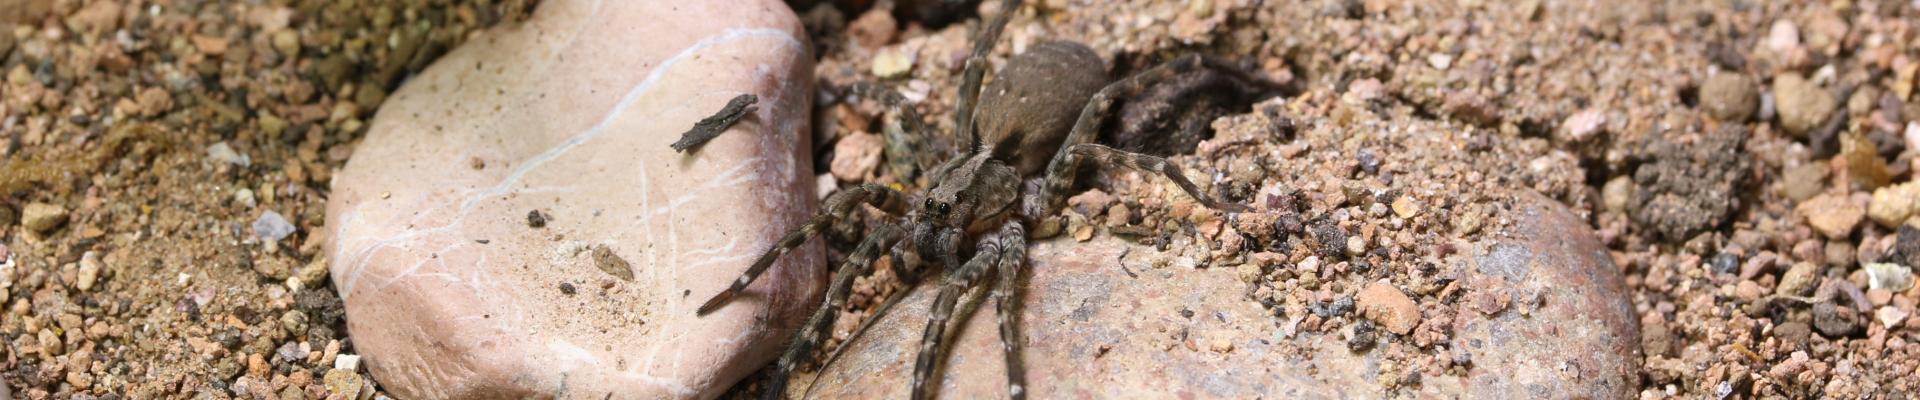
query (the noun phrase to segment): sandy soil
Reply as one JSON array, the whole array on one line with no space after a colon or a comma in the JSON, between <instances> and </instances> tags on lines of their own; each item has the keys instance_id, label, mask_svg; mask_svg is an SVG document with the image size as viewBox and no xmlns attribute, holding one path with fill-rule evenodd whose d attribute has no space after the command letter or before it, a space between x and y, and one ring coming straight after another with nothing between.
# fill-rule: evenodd
<instances>
[{"instance_id":1,"label":"sandy soil","mask_svg":"<svg viewBox=\"0 0 1920 400\"><path fill-rule=\"evenodd\" d=\"M1920 318L1910 318L1920 291L1885 281L1920 262L1920 231L1871 212L1901 199L1890 188L1914 184L1920 99L1914 97L1920 4L1899 1L1771 2L1405 2L1384 0L1113 2L1044 0L1017 15L993 57L996 65L1036 40L1077 40L1097 49L1117 77L1187 53L1218 54L1297 89L1282 101L1226 89L1202 77L1155 92L1127 116L1109 124L1105 140L1170 155L1212 194L1263 212L1227 219L1138 174L1098 174L1071 206L1065 236L1110 235L1157 245L1152 268L1234 268L1248 284L1247 298L1277 311L1271 324L1341 335L1379 350L1409 344L1389 359L1431 374L1468 367L1427 346L1447 332L1367 333L1345 312L1368 279L1389 279L1429 302L1449 301L1449 280L1423 265L1500 224L1516 189L1534 190L1574 207L1599 232L1625 274L1641 321L1645 358L1641 397L1895 397L1920 390ZM264 2L0 0L0 228L1 380L16 398L375 397L376 383L353 368L353 346L319 252L329 173L344 164L387 91L478 28L526 16L531 0L289 1ZM815 141L824 191L862 181L921 187L919 162L951 149L952 105L975 8L947 10L906 1L891 13L853 1L794 3L816 38L820 86ZM841 99L846 86L867 79L902 91L937 132L919 143L885 132L889 117L876 104ZM835 333L841 340L898 282L885 267L861 282ZM836 261L850 249L859 227L847 226L832 240ZM883 152L879 159L836 160L836 153ZM758 381L749 377L732 395L753 395ZM1419 384L1387 378L1383 386Z\"/></svg>"}]
</instances>

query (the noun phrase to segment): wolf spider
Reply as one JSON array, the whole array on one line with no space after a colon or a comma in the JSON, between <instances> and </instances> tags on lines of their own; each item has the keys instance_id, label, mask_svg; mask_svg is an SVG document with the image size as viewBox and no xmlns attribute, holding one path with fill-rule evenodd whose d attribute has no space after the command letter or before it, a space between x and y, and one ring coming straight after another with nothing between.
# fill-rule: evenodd
<instances>
[{"instance_id":1,"label":"wolf spider","mask_svg":"<svg viewBox=\"0 0 1920 400\"><path fill-rule=\"evenodd\" d=\"M1203 194L1178 168L1164 158L1128 152L1092 143L1115 100L1135 96L1155 83L1204 68L1220 71L1241 82L1277 89L1278 85L1207 57L1188 55L1110 84L1101 58L1083 44L1061 41L1040 42L1008 61L982 95L980 88L988 55L1010 16L1020 7L1020 0L1004 0L1001 12L979 30L966 63L956 107L957 141L966 145L962 153L930 170L931 190L915 198L885 186L869 183L831 194L819 213L759 257L732 285L700 306L697 313L704 316L737 296L778 258L866 204L900 220L873 227L837 271L823 306L814 311L769 375L763 396L768 399L783 398L788 377L819 343L848 298L854 278L868 274L877 255L886 250L902 282L911 286L935 266L946 269L915 365L912 398L929 398L928 388L957 299L990 272L998 274L992 293L998 315L1011 398L1024 399L1024 375L1017 351L1016 282L1025 261L1026 224L1039 224L1061 208L1081 162L1123 166L1164 176L1202 204L1217 210L1240 211L1242 206L1217 202ZM900 117L902 128L911 136L925 133L919 117L900 95L867 82L854 86L854 93L882 101ZM904 295L902 290L883 303L881 312Z\"/></svg>"}]
</instances>

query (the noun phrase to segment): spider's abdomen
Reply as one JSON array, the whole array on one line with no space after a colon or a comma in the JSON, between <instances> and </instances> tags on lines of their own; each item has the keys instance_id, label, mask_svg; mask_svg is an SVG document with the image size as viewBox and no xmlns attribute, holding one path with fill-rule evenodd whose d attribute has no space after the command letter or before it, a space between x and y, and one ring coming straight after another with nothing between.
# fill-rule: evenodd
<instances>
[{"instance_id":1,"label":"spider's abdomen","mask_svg":"<svg viewBox=\"0 0 1920 400\"><path fill-rule=\"evenodd\" d=\"M1024 53L1014 56L998 72L982 93L974 119L983 144L994 152L994 156L1013 166L1021 176L1032 176L1045 168L1066 137L1091 97L1109 83L1104 63L1090 48L1078 43L1063 41L1047 41L1033 44Z\"/></svg>"}]
</instances>

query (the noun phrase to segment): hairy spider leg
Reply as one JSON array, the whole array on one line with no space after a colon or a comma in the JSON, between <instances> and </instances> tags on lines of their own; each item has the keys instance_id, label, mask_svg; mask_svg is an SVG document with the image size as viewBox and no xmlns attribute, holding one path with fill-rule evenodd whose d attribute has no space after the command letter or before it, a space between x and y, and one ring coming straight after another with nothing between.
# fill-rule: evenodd
<instances>
[{"instance_id":1,"label":"hairy spider leg","mask_svg":"<svg viewBox=\"0 0 1920 400\"><path fill-rule=\"evenodd\" d=\"M762 399L775 400L783 398L789 376L821 341L823 335L838 317L840 309L849 298L854 280L869 273L874 260L883 250L893 248L905 235L905 230L894 224L885 224L876 229L861 242L836 272L835 278L828 290L824 306L816 309L802 326L795 342L789 345L767 378L767 383L762 394Z\"/></svg>"},{"instance_id":2,"label":"hairy spider leg","mask_svg":"<svg viewBox=\"0 0 1920 400\"><path fill-rule=\"evenodd\" d=\"M1207 197L1185 176L1180 168L1161 157L1129 152L1098 144L1078 144L1067 150L1069 154L1080 161L1091 162L1096 165L1119 166L1130 168L1144 172L1162 174L1203 205L1212 209L1233 212L1242 212L1248 210L1245 205L1221 202Z\"/></svg>"},{"instance_id":3,"label":"hairy spider leg","mask_svg":"<svg viewBox=\"0 0 1920 400\"><path fill-rule=\"evenodd\" d=\"M886 156L890 159L911 159L919 171L927 171L938 163L938 153L927 150L929 141L933 137L926 135L931 131L926 128L925 120L905 97L894 90L870 81L860 81L852 84L848 89L848 94L855 97L877 101L894 114L895 119L889 120L885 126L888 143ZM897 154L896 149L911 149L905 154ZM904 181L912 179L910 175L901 177Z\"/></svg>"},{"instance_id":4,"label":"hairy spider leg","mask_svg":"<svg viewBox=\"0 0 1920 400\"><path fill-rule=\"evenodd\" d=\"M1016 219L1011 219L1003 226L999 236L1002 252L995 267L998 277L992 295L995 302L1005 360L1010 399L1020 400L1025 398L1025 373L1018 346L1021 340L1018 330L1019 316L1019 277L1025 267L1026 235L1024 226Z\"/></svg>"},{"instance_id":5,"label":"hairy spider leg","mask_svg":"<svg viewBox=\"0 0 1920 400\"><path fill-rule=\"evenodd\" d=\"M972 258L957 269L950 269L945 278L939 293L933 305L916 361L912 387L912 399L930 399L932 394L926 387L936 369L935 364L943 353L942 348L956 304L961 294L974 285L992 268L1003 251L997 243L990 241L983 241Z\"/></svg>"},{"instance_id":6,"label":"hairy spider leg","mask_svg":"<svg viewBox=\"0 0 1920 400\"><path fill-rule=\"evenodd\" d=\"M1096 93L1082 111L1069 135L1048 165L1044 181L1039 191L1028 204L1027 218L1037 219L1053 215L1065 205L1064 193L1069 191L1083 155L1075 153L1075 149L1092 142L1097 138L1100 124L1110 112L1116 100L1135 96L1156 83L1203 68L1218 70L1239 81L1281 90L1283 86L1266 79L1256 77L1213 58L1201 55L1188 55L1154 67L1111 84ZM1208 198L1180 174L1177 168L1161 161L1168 167L1156 169L1177 181L1188 194L1209 207L1218 209L1225 206ZM1084 153L1102 153L1096 150L1083 150ZM1113 149L1117 153L1133 154Z\"/></svg>"},{"instance_id":7,"label":"hairy spider leg","mask_svg":"<svg viewBox=\"0 0 1920 400\"><path fill-rule=\"evenodd\" d=\"M980 150L981 144L974 128L974 114L988 62L986 58L996 44L1001 33L1010 18L1021 6L1021 0L1004 0L999 14L985 24L973 42L974 46L965 64L962 83L959 88L959 97L956 101L955 124L957 131L958 144L966 146L959 156L963 157Z\"/></svg>"},{"instance_id":8,"label":"hairy spider leg","mask_svg":"<svg viewBox=\"0 0 1920 400\"><path fill-rule=\"evenodd\" d=\"M846 217L860 204L868 204L892 215L903 215L908 207L904 194L881 185L869 183L835 193L827 198L823 207L811 220L783 238L759 257L747 270L726 289L715 295L697 309L697 315L705 315L725 304L742 292L779 258L818 234L835 222Z\"/></svg>"},{"instance_id":9,"label":"hairy spider leg","mask_svg":"<svg viewBox=\"0 0 1920 400\"><path fill-rule=\"evenodd\" d=\"M861 337L895 306L914 290L918 285L922 271L929 268L913 254L914 245L909 242L901 242L893 247L891 254L891 265L896 276L904 286L903 290L897 290L887 296L862 323L849 333L849 342L837 347L819 365L821 370L825 370L849 350L852 339ZM816 385L810 385L801 398L811 398L810 394Z\"/></svg>"}]
</instances>

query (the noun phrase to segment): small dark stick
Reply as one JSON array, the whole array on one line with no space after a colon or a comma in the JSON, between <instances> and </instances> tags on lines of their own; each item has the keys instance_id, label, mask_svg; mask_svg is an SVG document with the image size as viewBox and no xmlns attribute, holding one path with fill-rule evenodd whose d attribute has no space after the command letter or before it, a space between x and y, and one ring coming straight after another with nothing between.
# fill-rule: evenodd
<instances>
[{"instance_id":1,"label":"small dark stick","mask_svg":"<svg viewBox=\"0 0 1920 400\"><path fill-rule=\"evenodd\" d=\"M700 121L691 129L683 134L682 138L670 145L677 152L685 152L693 148L698 147L715 138L743 117L756 110L757 96L752 94L742 94L732 99L717 113Z\"/></svg>"}]
</instances>

